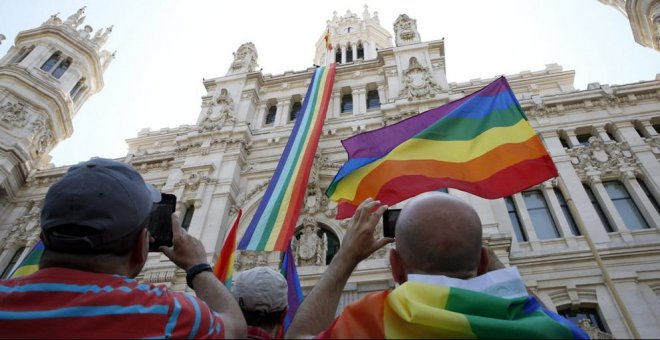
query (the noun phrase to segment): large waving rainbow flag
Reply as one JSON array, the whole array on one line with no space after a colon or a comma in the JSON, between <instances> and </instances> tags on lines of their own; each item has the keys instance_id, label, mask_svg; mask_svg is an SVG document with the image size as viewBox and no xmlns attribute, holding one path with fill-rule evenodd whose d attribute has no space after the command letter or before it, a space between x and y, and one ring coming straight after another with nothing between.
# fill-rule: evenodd
<instances>
[{"instance_id":1,"label":"large waving rainbow flag","mask_svg":"<svg viewBox=\"0 0 660 340\"><path fill-rule=\"evenodd\" d=\"M274 174L255 214L243 236L237 249L246 250L271 251L285 251L291 239L303 200L305 193L310 171L317 148L326 114L335 76L335 63L328 66L319 67L315 70L302 107Z\"/></svg>"},{"instance_id":2,"label":"large waving rainbow flag","mask_svg":"<svg viewBox=\"0 0 660 340\"><path fill-rule=\"evenodd\" d=\"M374 339L417 339L424 338L439 339L443 338L458 339L490 338L519 339L589 339L588 335L566 319L542 307L534 297L505 298L465 289L408 281L393 291L386 291L370 294L345 308L337 319L325 331L316 337L322 339L326 338L343 339L351 338Z\"/></svg>"},{"instance_id":3,"label":"large waving rainbow flag","mask_svg":"<svg viewBox=\"0 0 660 340\"><path fill-rule=\"evenodd\" d=\"M378 199L385 204L392 205L421 193L447 187L455 188L486 198L493 199L511 195L558 175L557 171L543 144L527 120L515 96L503 76L482 89L468 96L387 127L357 135L341 141L348 154L348 160L339 171L326 191L329 198L339 202L337 219L350 217L361 202L370 197Z\"/></svg>"}]
</instances>

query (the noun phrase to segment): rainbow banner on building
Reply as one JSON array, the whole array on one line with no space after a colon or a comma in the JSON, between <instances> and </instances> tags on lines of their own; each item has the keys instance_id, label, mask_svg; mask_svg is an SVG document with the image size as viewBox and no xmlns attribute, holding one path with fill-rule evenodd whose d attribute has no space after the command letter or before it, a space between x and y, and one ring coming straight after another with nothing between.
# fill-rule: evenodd
<instances>
[{"instance_id":1,"label":"rainbow banner on building","mask_svg":"<svg viewBox=\"0 0 660 340\"><path fill-rule=\"evenodd\" d=\"M43 242L39 241L30 251L20 264L9 277L11 279L20 277L31 274L39 270L39 266L40 260L45 248Z\"/></svg>"},{"instance_id":2,"label":"rainbow banner on building","mask_svg":"<svg viewBox=\"0 0 660 340\"><path fill-rule=\"evenodd\" d=\"M302 107L296 119L294 126L275 172L255 214L241 240L237 249L260 251L285 251L291 239L303 200L306 189L310 171L318 145L335 77L335 63L328 66L319 67L315 70Z\"/></svg>"},{"instance_id":3,"label":"rainbow banner on building","mask_svg":"<svg viewBox=\"0 0 660 340\"><path fill-rule=\"evenodd\" d=\"M380 200L384 204L392 205L424 192L450 187L490 199L505 197L521 191L558 175L556 168L542 142L527 120L505 77L501 77L482 89L470 95L387 127L357 135L341 141L348 154L348 160L341 168L326 191L326 195L339 203L337 219L351 217L361 202L370 197Z\"/></svg>"},{"instance_id":4,"label":"rainbow banner on building","mask_svg":"<svg viewBox=\"0 0 660 340\"><path fill-rule=\"evenodd\" d=\"M215 276L229 289L231 288L233 276L235 256L236 256L236 235L242 213L242 209L239 209L235 220L232 227L227 234L213 270Z\"/></svg>"}]
</instances>

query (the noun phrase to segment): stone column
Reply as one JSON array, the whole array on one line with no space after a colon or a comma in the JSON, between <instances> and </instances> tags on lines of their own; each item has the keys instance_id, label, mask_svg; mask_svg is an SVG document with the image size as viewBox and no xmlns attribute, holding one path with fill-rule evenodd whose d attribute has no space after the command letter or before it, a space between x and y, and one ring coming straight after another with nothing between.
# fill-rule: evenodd
<instances>
[{"instance_id":1,"label":"stone column","mask_svg":"<svg viewBox=\"0 0 660 340\"><path fill-rule=\"evenodd\" d=\"M356 61L357 59L357 44L355 43L349 43L352 47L352 51L353 61Z\"/></svg>"},{"instance_id":2,"label":"stone column","mask_svg":"<svg viewBox=\"0 0 660 340\"><path fill-rule=\"evenodd\" d=\"M540 249L540 241L536 233L530 216L527 210L522 194L514 194L512 198L516 207L521 226L533 251L539 249ZM515 238L515 234L513 237Z\"/></svg>"},{"instance_id":3,"label":"stone column","mask_svg":"<svg viewBox=\"0 0 660 340\"><path fill-rule=\"evenodd\" d=\"M364 88L361 88L353 90L353 113L356 114L362 114L366 113L367 109L366 108L366 89Z\"/></svg>"},{"instance_id":4,"label":"stone column","mask_svg":"<svg viewBox=\"0 0 660 340\"><path fill-rule=\"evenodd\" d=\"M346 46L342 46L344 45L340 46L341 52L341 63L344 64L346 63Z\"/></svg>"},{"instance_id":5,"label":"stone column","mask_svg":"<svg viewBox=\"0 0 660 340\"><path fill-rule=\"evenodd\" d=\"M280 102L278 102L277 107L276 122L280 122L275 126L284 126L288 123L289 115L290 100L287 99Z\"/></svg>"},{"instance_id":6,"label":"stone column","mask_svg":"<svg viewBox=\"0 0 660 340\"><path fill-rule=\"evenodd\" d=\"M331 117L339 117L341 113L341 92L333 92L332 94L331 103L329 109L328 115ZM332 108L332 111L330 111L330 108Z\"/></svg>"},{"instance_id":7,"label":"stone column","mask_svg":"<svg viewBox=\"0 0 660 340\"><path fill-rule=\"evenodd\" d=\"M640 122L642 126L643 132L645 135L645 137L649 137L652 136L657 135L657 133L651 124L650 121L644 121Z\"/></svg>"},{"instance_id":8,"label":"stone column","mask_svg":"<svg viewBox=\"0 0 660 340\"><path fill-rule=\"evenodd\" d=\"M267 107L266 104L260 104L257 108L257 113L258 113L255 117L254 125L257 129L261 128L265 126L265 120L268 113Z\"/></svg>"}]
</instances>

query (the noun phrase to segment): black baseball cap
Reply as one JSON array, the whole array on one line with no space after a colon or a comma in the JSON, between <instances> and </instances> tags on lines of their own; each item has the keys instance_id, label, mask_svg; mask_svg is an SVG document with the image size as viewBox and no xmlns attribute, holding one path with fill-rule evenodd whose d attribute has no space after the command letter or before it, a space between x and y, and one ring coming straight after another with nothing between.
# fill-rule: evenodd
<instances>
[{"instance_id":1,"label":"black baseball cap","mask_svg":"<svg viewBox=\"0 0 660 340\"><path fill-rule=\"evenodd\" d=\"M66 252L93 251L134 231L142 227L149 217L153 204L160 201L161 195L157 189L144 181L141 175L130 165L113 160L100 158L95 158L70 167L66 174L50 187L46 195L41 215L42 238L47 249Z\"/></svg>"}]
</instances>

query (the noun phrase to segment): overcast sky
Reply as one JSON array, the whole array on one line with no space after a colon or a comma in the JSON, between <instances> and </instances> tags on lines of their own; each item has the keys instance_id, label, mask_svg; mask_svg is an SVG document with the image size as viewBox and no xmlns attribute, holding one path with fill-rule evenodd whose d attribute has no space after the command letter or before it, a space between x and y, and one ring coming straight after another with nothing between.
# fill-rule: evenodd
<instances>
[{"instance_id":1,"label":"overcast sky","mask_svg":"<svg viewBox=\"0 0 660 340\"><path fill-rule=\"evenodd\" d=\"M334 0L330 1L226 1L119 0L106 1L0 0L0 32L8 38L0 46L0 56L6 53L18 32L38 26L51 15L58 12L63 20L82 6L87 6L85 23L97 29L114 25L114 30L105 48L118 54L104 76L105 88L85 104L74 119L74 135L52 150L53 163L59 166L76 163L94 156L121 157L127 154L126 139L136 137L139 130L146 127L157 129L195 123L205 91L201 79L224 76L233 58L232 53L244 42L253 41L259 53L259 64L264 73L280 74L288 70L303 70L312 65L316 40L324 34L326 22L336 10L341 16L349 9L360 16L366 3L371 12L378 10L381 24L393 35L392 26L398 15L405 13L415 20L423 42L445 38L447 78L452 82L544 69L546 64L556 63L576 72L575 88L586 89L587 83L622 84L653 79L660 70L660 53L635 43L628 21L620 12L595 0L432 1L425 0L375 1Z\"/></svg>"}]
</instances>

